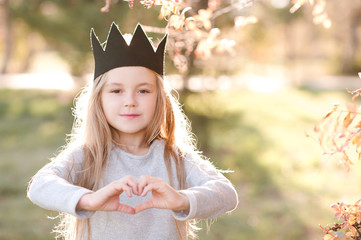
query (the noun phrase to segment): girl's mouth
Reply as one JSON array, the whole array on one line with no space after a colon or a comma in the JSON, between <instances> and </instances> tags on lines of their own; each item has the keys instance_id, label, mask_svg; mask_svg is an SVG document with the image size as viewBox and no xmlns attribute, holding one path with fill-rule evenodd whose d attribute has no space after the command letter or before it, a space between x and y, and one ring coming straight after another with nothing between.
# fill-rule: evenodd
<instances>
[{"instance_id":1,"label":"girl's mouth","mask_svg":"<svg viewBox=\"0 0 361 240\"><path fill-rule=\"evenodd\" d=\"M127 119L132 119L136 118L140 116L139 114L121 114L121 117L123 117Z\"/></svg>"}]
</instances>

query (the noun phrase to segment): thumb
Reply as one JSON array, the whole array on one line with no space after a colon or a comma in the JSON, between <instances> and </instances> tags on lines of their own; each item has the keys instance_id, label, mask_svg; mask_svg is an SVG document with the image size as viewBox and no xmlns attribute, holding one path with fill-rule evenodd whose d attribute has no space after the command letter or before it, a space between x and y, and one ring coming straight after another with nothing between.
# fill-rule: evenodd
<instances>
[{"instance_id":1,"label":"thumb","mask_svg":"<svg viewBox=\"0 0 361 240\"><path fill-rule=\"evenodd\" d=\"M122 204L121 203L118 207L117 211L118 211L130 214L134 214L136 213L134 208L130 206Z\"/></svg>"}]
</instances>

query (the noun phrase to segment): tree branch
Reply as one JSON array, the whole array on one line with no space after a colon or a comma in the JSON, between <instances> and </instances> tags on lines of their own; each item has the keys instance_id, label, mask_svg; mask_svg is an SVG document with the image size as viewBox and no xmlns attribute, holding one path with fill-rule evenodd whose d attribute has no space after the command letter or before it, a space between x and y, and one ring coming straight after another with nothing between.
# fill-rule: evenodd
<instances>
[{"instance_id":1,"label":"tree branch","mask_svg":"<svg viewBox=\"0 0 361 240\"><path fill-rule=\"evenodd\" d=\"M244 0L234 4L232 4L224 8L214 12L212 18L211 16L211 20L213 20L222 15L232 11L233 10L239 10L249 6L253 4L254 0Z\"/></svg>"}]
</instances>

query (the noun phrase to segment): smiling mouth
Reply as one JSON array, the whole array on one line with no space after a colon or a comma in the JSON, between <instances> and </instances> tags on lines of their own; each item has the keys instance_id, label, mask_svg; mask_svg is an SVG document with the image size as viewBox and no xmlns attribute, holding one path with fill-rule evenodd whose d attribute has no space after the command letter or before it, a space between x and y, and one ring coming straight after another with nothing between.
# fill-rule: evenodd
<instances>
[{"instance_id":1,"label":"smiling mouth","mask_svg":"<svg viewBox=\"0 0 361 240\"><path fill-rule=\"evenodd\" d=\"M139 114L121 114L120 116L125 118L128 119L132 119L136 118L140 116Z\"/></svg>"}]
</instances>

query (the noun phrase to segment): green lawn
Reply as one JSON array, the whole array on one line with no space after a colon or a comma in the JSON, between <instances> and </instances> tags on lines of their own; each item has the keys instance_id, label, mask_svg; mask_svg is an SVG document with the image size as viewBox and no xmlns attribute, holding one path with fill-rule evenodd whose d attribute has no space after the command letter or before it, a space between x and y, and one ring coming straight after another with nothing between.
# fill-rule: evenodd
<instances>
[{"instance_id":1,"label":"green lawn","mask_svg":"<svg viewBox=\"0 0 361 240\"><path fill-rule=\"evenodd\" d=\"M239 90L190 95L185 101L185 110L191 119L194 132L197 134L200 148L220 168L234 170L234 173L226 173L227 177L231 179L239 194L239 207L232 214L219 217L207 235L203 229L200 234L200 239L242 239L303 240L322 239L322 232L317 224L333 223L333 213L329 207L331 203L343 200L352 202L361 197L358 190L361 184L360 178L357 173L360 168L359 161L348 175L336 161L324 161L320 148L314 140L305 137L305 131L312 131L313 126L330 108L331 102L347 102L352 98L344 92L313 92L294 90L272 94L257 93ZM56 221L46 218L57 214L42 209L32 204L26 197L27 182L48 160L64 142L65 136L70 130L72 124L71 107L73 94L52 91L18 90L0 90L0 239L54 239L50 231ZM206 225L202 223L205 230Z\"/></svg>"}]
</instances>

